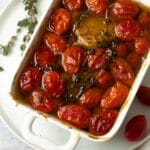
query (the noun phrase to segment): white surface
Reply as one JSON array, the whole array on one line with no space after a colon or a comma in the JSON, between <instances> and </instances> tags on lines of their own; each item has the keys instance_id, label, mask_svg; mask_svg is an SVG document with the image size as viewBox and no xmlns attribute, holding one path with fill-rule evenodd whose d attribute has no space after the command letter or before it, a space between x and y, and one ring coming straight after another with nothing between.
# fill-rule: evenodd
<instances>
[{"instance_id":1,"label":"white surface","mask_svg":"<svg viewBox=\"0 0 150 150\"><path fill-rule=\"evenodd\" d=\"M136 143L130 143L125 140L123 136L123 132L125 124L130 117L136 114L145 114L148 120L150 120L150 111L148 107L145 107L136 102L135 101L125 121L123 126L120 130L119 132L111 141L102 143L98 143L90 142L84 139L83 138L77 147L78 150L90 149L99 150L97 149L106 150L112 149L110 150L120 150L127 149L127 147L133 146L138 144L138 142ZM0 100L5 105L4 109L3 106L0 111L5 121L7 121L9 127L13 129L16 134L21 137L22 136L19 130L23 121L24 117L26 114L10 104L8 104L8 100L4 99ZM0 150L31 150L31 148L30 148L15 138L0 121ZM47 127L46 128L39 131L37 127L39 125L40 127L40 121L37 120L38 123L33 126L33 131L40 135L43 134L40 132L43 132L46 138L51 139L51 137L55 137L55 140L62 141L61 137L63 136L65 137L65 134L64 134L60 131L57 133L47 126L51 126L46 122L42 123L41 126L45 125ZM150 85L150 79L149 81L150 72L150 70L147 74L147 78L145 78L145 84ZM4 0L0 0L0 8L2 8L2 5L8 1ZM148 143L142 148L139 150L149 150L150 148L147 147ZM3 85L8 84L5 82L9 82L9 80L7 81L1 81L1 85ZM3 42L7 41L3 38ZM10 29L10 25L8 25L9 30ZM6 73L10 73L7 70L6 71ZM8 14L10 16L14 14ZM150 123L147 126L150 127ZM4 19L7 23L7 18L6 20ZM1 64L3 62L0 62L0 66ZM148 127L148 131L150 131L150 130ZM52 135L50 138L50 134ZM57 137L59 137L59 140L58 139ZM16 16L19 17L19 16L20 15ZM3 60L2 57L1 60ZM3 33L4 35L4 30ZM4 60L5 62L5 57ZM5 63L4 66L6 65ZM61 136L60 135L61 132Z\"/></svg>"}]
</instances>

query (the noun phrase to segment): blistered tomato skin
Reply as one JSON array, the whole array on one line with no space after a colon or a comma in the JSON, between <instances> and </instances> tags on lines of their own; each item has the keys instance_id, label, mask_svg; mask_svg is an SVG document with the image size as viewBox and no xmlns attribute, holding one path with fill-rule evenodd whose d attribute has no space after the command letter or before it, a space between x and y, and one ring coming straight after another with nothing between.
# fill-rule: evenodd
<instances>
[{"instance_id":1,"label":"blistered tomato skin","mask_svg":"<svg viewBox=\"0 0 150 150\"><path fill-rule=\"evenodd\" d=\"M43 89L45 89L50 95L58 98L59 97L63 94L64 90L64 80L62 76L58 73L55 71L47 71L43 74L42 79L42 85Z\"/></svg>"},{"instance_id":2,"label":"blistered tomato skin","mask_svg":"<svg viewBox=\"0 0 150 150\"><path fill-rule=\"evenodd\" d=\"M127 96L129 91L127 87L124 84L120 83L116 83L116 84L112 86L107 89L106 90L103 95L101 101L101 105L103 108L110 109L116 108L122 104L125 100Z\"/></svg>"},{"instance_id":3,"label":"blistered tomato skin","mask_svg":"<svg viewBox=\"0 0 150 150\"><path fill-rule=\"evenodd\" d=\"M39 110L43 112L51 112L54 108L54 104L46 91L40 89L36 89L38 90L35 90L30 94L29 99L31 105L34 109Z\"/></svg>"},{"instance_id":4,"label":"blistered tomato skin","mask_svg":"<svg viewBox=\"0 0 150 150\"><path fill-rule=\"evenodd\" d=\"M112 127L118 115L118 111L114 110L109 110L105 112L98 115L93 116L91 119L90 127L89 128L89 132L95 135L102 135L108 132Z\"/></svg>"},{"instance_id":5,"label":"blistered tomato skin","mask_svg":"<svg viewBox=\"0 0 150 150\"><path fill-rule=\"evenodd\" d=\"M84 53L82 49L78 46L77 45L73 45L67 49L64 53L62 60L62 65L64 69L65 72L71 75L74 74L75 74L79 71L81 63L84 61Z\"/></svg>"},{"instance_id":6,"label":"blistered tomato skin","mask_svg":"<svg viewBox=\"0 0 150 150\"><path fill-rule=\"evenodd\" d=\"M124 133L127 140L130 141L136 141L141 139L145 132L146 131L147 123L146 119L144 115L138 115L136 116L135 116L129 120L129 121L126 126L125 131L125 133Z\"/></svg>"},{"instance_id":7,"label":"blistered tomato skin","mask_svg":"<svg viewBox=\"0 0 150 150\"><path fill-rule=\"evenodd\" d=\"M113 5L110 10L110 14L114 17L118 19L127 19L135 17L138 12L138 8L136 4L133 2L129 0L124 1L122 0L116 0L118 1L114 1Z\"/></svg>"},{"instance_id":8,"label":"blistered tomato skin","mask_svg":"<svg viewBox=\"0 0 150 150\"><path fill-rule=\"evenodd\" d=\"M28 67L21 75L19 80L19 84L21 92L27 93L31 91L37 87L40 83L41 79L41 74L39 70L37 68L33 67Z\"/></svg>"},{"instance_id":9,"label":"blistered tomato skin","mask_svg":"<svg viewBox=\"0 0 150 150\"><path fill-rule=\"evenodd\" d=\"M72 11L79 11L81 8L82 10L82 8L84 4L84 0L62 0L63 5L69 10Z\"/></svg>"},{"instance_id":10,"label":"blistered tomato skin","mask_svg":"<svg viewBox=\"0 0 150 150\"><path fill-rule=\"evenodd\" d=\"M118 38L124 41L132 41L137 37L140 35L141 28L140 27L139 23L135 21L132 19L128 19L124 20L121 20L115 27L115 32Z\"/></svg>"},{"instance_id":11,"label":"blistered tomato skin","mask_svg":"<svg viewBox=\"0 0 150 150\"><path fill-rule=\"evenodd\" d=\"M115 79L120 81L129 87L131 86L133 82L135 77L134 78L134 74L133 71L131 67L126 60L120 57L116 57L110 64L110 71L113 76Z\"/></svg>"},{"instance_id":12,"label":"blistered tomato skin","mask_svg":"<svg viewBox=\"0 0 150 150\"><path fill-rule=\"evenodd\" d=\"M101 89L97 88L93 88L89 89L83 93L79 99L79 105L83 106L87 108L92 108L96 106L100 101L102 96L103 91Z\"/></svg>"},{"instance_id":13,"label":"blistered tomato skin","mask_svg":"<svg viewBox=\"0 0 150 150\"><path fill-rule=\"evenodd\" d=\"M50 23L50 27L55 33L59 34L63 34L69 31L71 27L72 23L72 18L71 14L68 10L62 8L56 9L56 12L55 10L51 17Z\"/></svg>"},{"instance_id":14,"label":"blistered tomato skin","mask_svg":"<svg viewBox=\"0 0 150 150\"><path fill-rule=\"evenodd\" d=\"M64 52L67 48L67 44L65 39L60 35L58 35L54 33L50 32L46 32L48 33L45 33L43 37L43 41L47 47L49 47L54 53L55 54Z\"/></svg>"},{"instance_id":15,"label":"blistered tomato skin","mask_svg":"<svg viewBox=\"0 0 150 150\"><path fill-rule=\"evenodd\" d=\"M97 14L101 14L100 15L105 13L107 8L107 0L87 0L85 1L87 6L89 10Z\"/></svg>"},{"instance_id":16,"label":"blistered tomato skin","mask_svg":"<svg viewBox=\"0 0 150 150\"><path fill-rule=\"evenodd\" d=\"M65 105L67 106L60 107L57 113L58 117L63 120L68 122L73 125L74 125L79 128L88 128L90 123L90 117L91 115L89 111L87 111L89 110L79 105Z\"/></svg>"},{"instance_id":17,"label":"blistered tomato skin","mask_svg":"<svg viewBox=\"0 0 150 150\"><path fill-rule=\"evenodd\" d=\"M139 19L139 21L142 26L148 29L150 28L150 12L144 11L140 14Z\"/></svg>"}]
</instances>

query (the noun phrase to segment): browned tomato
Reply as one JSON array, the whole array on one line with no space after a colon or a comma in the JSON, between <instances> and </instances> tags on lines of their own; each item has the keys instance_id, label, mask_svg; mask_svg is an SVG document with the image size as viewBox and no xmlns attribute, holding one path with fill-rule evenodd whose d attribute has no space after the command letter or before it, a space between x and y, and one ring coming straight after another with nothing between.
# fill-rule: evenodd
<instances>
[{"instance_id":1,"label":"browned tomato","mask_svg":"<svg viewBox=\"0 0 150 150\"><path fill-rule=\"evenodd\" d=\"M37 68L33 67L30 67L26 68L24 72L21 74L19 82L20 90L25 93L28 92L32 91L34 89L40 84L41 78L41 74L39 70Z\"/></svg>"},{"instance_id":2,"label":"browned tomato","mask_svg":"<svg viewBox=\"0 0 150 150\"><path fill-rule=\"evenodd\" d=\"M84 59L84 53L82 49L78 46L77 45L73 45L67 49L64 53L64 55L62 59L62 65L65 71L66 72L71 75L77 73L79 70L80 66Z\"/></svg>"},{"instance_id":3,"label":"browned tomato","mask_svg":"<svg viewBox=\"0 0 150 150\"><path fill-rule=\"evenodd\" d=\"M88 128L88 127L90 123L90 116L91 116L90 112L86 108L79 105L65 105L67 106L60 107L57 113L57 114L59 118L72 124L73 125L74 125L79 128Z\"/></svg>"},{"instance_id":4,"label":"browned tomato","mask_svg":"<svg viewBox=\"0 0 150 150\"><path fill-rule=\"evenodd\" d=\"M55 106L53 102L49 96L47 92L41 89L39 89L32 91L32 92L29 97L29 100L31 105L34 109L39 110L43 112L50 112L54 109L54 105Z\"/></svg>"},{"instance_id":5,"label":"browned tomato","mask_svg":"<svg viewBox=\"0 0 150 150\"><path fill-rule=\"evenodd\" d=\"M55 10L51 17L50 23L50 27L55 33L59 34L63 34L70 30L72 23L72 18L71 14L68 10L61 8L57 9L56 8L56 12Z\"/></svg>"},{"instance_id":6,"label":"browned tomato","mask_svg":"<svg viewBox=\"0 0 150 150\"><path fill-rule=\"evenodd\" d=\"M58 73L55 71L47 71L43 74L42 79L42 85L45 90L52 96L57 97L59 97L63 94L64 90L64 80L62 76Z\"/></svg>"},{"instance_id":7,"label":"browned tomato","mask_svg":"<svg viewBox=\"0 0 150 150\"><path fill-rule=\"evenodd\" d=\"M113 5L110 10L111 15L116 18L119 19L127 19L135 17L138 12L138 8L136 4L130 0L124 0L126 1L122 0L118 0L114 1Z\"/></svg>"},{"instance_id":8,"label":"browned tomato","mask_svg":"<svg viewBox=\"0 0 150 150\"><path fill-rule=\"evenodd\" d=\"M139 19L139 21L142 26L148 28L146 29L150 29L150 12L144 11L140 14Z\"/></svg>"},{"instance_id":9,"label":"browned tomato","mask_svg":"<svg viewBox=\"0 0 150 150\"><path fill-rule=\"evenodd\" d=\"M116 108L122 104L128 95L129 90L128 89L124 84L117 82L117 83L106 90L102 97L101 104L102 107L107 109L111 109Z\"/></svg>"},{"instance_id":10,"label":"browned tomato","mask_svg":"<svg viewBox=\"0 0 150 150\"><path fill-rule=\"evenodd\" d=\"M97 88L91 88L89 89L83 93L79 99L79 103L80 105L85 107L88 108L92 108L96 106L100 101L102 96L102 92L103 93L101 89Z\"/></svg>"},{"instance_id":11,"label":"browned tomato","mask_svg":"<svg viewBox=\"0 0 150 150\"><path fill-rule=\"evenodd\" d=\"M66 40L60 35L54 34L56 33L48 32L44 34L43 39L44 42L46 46L50 48L54 53L60 53L64 52L67 48Z\"/></svg>"},{"instance_id":12,"label":"browned tomato","mask_svg":"<svg viewBox=\"0 0 150 150\"><path fill-rule=\"evenodd\" d=\"M121 43L117 45L116 45L115 49L117 53L117 55L122 57L126 57L128 53L128 50L126 45L127 44Z\"/></svg>"},{"instance_id":13,"label":"browned tomato","mask_svg":"<svg viewBox=\"0 0 150 150\"><path fill-rule=\"evenodd\" d=\"M68 9L71 11L78 11L83 7L84 1L85 0L62 0L63 5Z\"/></svg>"},{"instance_id":14,"label":"browned tomato","mask_svg":"<svg viewBox=\"0 0 150 150\"><path fill-rule=\"evenodd\" d=\"M126 19L128 20L123 20L118 23L115 28L115 32L118 38L119 38L124 41L132 41L136 38L135 37L139 36L140 32L140 27L139 23L132 19Z\"/></svg>"},{"instance_id":15,"label":"browned tomato","mask_svg":"<svg viewBox=\"0 0 150 150\"><path fill-rule=\"evenodd\" d=\"M115 79L120 81L130 87L132 84L134 80L134 74L132 69L131 68L131 67L125 59L118 57L116 57L110 64L110 70L112 74Z\"/></svg>"},{"instance_id":16,"label":"browned tomato","mask_svg":"<svg viewBox=\"0 0 150 150\"><path fill-rule=\"evenodd\" d=\"M86 0L86 4L89 10L95 12L97 14L104 14L106 12L107 6L107 0Z\"/></svg>"}]
</instances>

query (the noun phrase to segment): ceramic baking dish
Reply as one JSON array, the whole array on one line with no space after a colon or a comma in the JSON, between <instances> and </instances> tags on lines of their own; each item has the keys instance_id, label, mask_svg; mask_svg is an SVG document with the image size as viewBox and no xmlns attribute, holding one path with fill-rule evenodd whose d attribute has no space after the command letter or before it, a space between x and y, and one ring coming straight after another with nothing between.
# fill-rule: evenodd
<instances>
[{"instance_id":1,"label":"ceramic baking dish","mask_svg":"<svg viewBox=\"0 0 150 150\"><path fill-rule=\"evenodd\" d=\"M20 107L22 107L30 114L25 119L24 124L22 128L24 138L28 141L32 141L33 144L38 144L40 148L48 149L49 145L51 145L52 149L66 149L71 150L77 143L81 137L86 138L93 141L100 142L105 141L110 139L116 134L125 118L128 111L134 99L136 93L140 84L142 81L150 63L150 50L149 52L145 58L143 62L139 72L137 75L132 87L131 88L129 94L124 103L121 107L118 117L114 125L110 131L106 134L101 136L96 136L84 131L78 129L66 123L64 123L54 116L52 115L48 115L34 110L24 102L22 101L18 91L18 81L21 73L28 64L28 63L36 48L37 44L41 39L42 36L44 32L50 16L53 9L59 6L60 2L59 0L54 0L49 2L49 10L45 13L43 18L39 23L37 28L27 48L24 53L23 59L21 62L12 82L11 91L11 95L14 100L18 103ZM36 117L42 117L46 118L49 122L53 123L57 126L58 126L70 132L70 138L66 144L67 145L56 145L47 140L37 136L32 133L31 128L33 122ZM144 3L150 6L150 2L146 1Z\"/></svg>"}]
</instances>

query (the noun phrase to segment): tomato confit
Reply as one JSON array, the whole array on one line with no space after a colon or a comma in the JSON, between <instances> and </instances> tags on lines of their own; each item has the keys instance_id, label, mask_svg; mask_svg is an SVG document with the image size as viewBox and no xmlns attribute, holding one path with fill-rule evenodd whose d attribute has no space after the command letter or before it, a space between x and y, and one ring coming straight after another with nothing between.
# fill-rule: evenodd
<instances>
[{"instance_id":1,"label":"tomato confit","mask_svg":"<svg viewBox=\"0 0 150 150\"><path fill-rule=\"evenodd\" d=\"M121 106L127 97L130 89L139 70L143 59L148 51L150 43L149 39L150 31L150 13L140 7L135 3L129 0L62 0L61 4L58 8L54 9L49 19L49 22L40 43L38 43L31 60L29 64L22 73L19 80L19 91L26 101L35 109L47 113L52 113L62 120L71 124L78 128L82 128L92 134L97 135L102 135L108 132L113 125L118 115Z\"/></svg>"}]
</instances>

